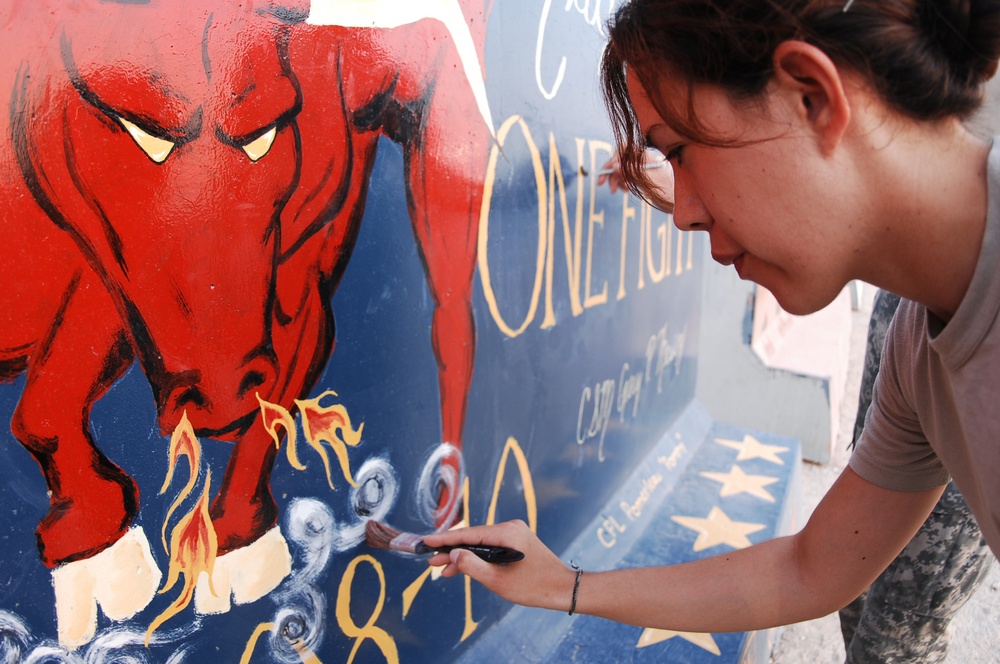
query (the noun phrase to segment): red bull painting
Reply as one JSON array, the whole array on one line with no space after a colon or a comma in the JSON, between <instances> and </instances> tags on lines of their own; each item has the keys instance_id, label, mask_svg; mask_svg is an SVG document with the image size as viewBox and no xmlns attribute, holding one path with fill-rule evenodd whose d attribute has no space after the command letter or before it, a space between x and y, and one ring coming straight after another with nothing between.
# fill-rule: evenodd
<instances>
[{"instance_id":1,"label":"red bull painting","mask_svg":"<svg viewBox=\"0 0 1000 664\"><path fill-rule=\"evenodd\" d=\"M443 580L419 558L365 547L365 523L373 519L413 533L523 517L558 549L573 541L693 398L702 255L662 212L598 184L596 175L614 151L595 82L608 3L361 0L246 2L219 0L40 0L0 8L0 188L0 419L10 423L0 442L0 537L0 649L6 662L48 661L233 662L443 661L459 655L510 608L464 580Z\"/></svg>"}]
</instances>

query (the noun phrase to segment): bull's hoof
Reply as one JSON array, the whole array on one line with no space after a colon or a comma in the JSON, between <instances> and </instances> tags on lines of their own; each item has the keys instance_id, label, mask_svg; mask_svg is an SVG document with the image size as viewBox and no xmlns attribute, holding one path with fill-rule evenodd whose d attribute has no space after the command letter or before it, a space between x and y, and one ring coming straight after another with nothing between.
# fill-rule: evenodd
<instances>
[{"instance_id":1,"label":"bull's hoof","mask_svg":"<svg viewBox=\"0 0 1000 664\"><path fill-rule=\"evenodd\" d=\"M131 529L110 547L91 557L62 565L51 571L55 593L58 638L61 645L72 650L90 641L94 636L97 624L97 610L98 604L106 616L115 621L126 620L145 608L154 597L161 578L161 573L151 553L149 543L141 527Z\"/></svg>"},{"instance_id":2,"label":"bull's hoof","mask_svg":"<svg viewBox=\"0 0 1000 664\"><path fill-rule=\"evenodd\" d=\"M216 558L211 578L205 571L201 573L197 581L195 593L195 611L201 614L216 614L229 612L232 600L237 604L245 604L255 601L271 592L291 573L291 556L287 544L277 526L247 546L233 550Z\"/></svg>"}]
</instances>

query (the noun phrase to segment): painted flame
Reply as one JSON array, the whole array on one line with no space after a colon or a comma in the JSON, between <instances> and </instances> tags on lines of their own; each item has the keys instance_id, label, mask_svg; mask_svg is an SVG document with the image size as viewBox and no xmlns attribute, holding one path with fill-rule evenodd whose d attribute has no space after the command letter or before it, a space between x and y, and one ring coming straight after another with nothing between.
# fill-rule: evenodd
<instances>
[{"instance_id":1,"label":"painted flame","mask_svg":"<svg viewBox=\"0 0 1000 664\"><path fill-rule=\"evenodd\" d=\"M162 613L155 618L147 629L145 641L147 647L154 631L165 622L185 609L193 598L197 579L203 571L208 574L210 592L216 594L211 582L214 565L218 550L217 536L209 514L209 500L211 480L210 470L206 468L206 477L204 489L190 512L182 517L172 529L168 547L166 533L170 517L183 501L190 496L200 474L201 462L201 446L185 413L171 437L169 457L170 462L161 495L169 488L181 455L187 457L190 468L189 479L171 505L165 518L162 533L164 547L169 557L168 575L160 594L168 592L184 576L183 586L179 595Z\"/></svg>"},{"instance_id":2,"label":"painted flame","mask_svg":"<svg viewBox=\"0 0 1000 664\"><path fill-rule=\"evenodd\" d=\"M352 426L348 412L342 404L335 404L325 407L320 405L320 401L327 396L337 396L336 392L328 390L315 399L294 401L302 414L303 428L307 441L320 456L324 464L329 485L334 489L329 458L321 443L326 442L334 451L338 459L343 475L350 485L354 487L358 486L351 473L346 446L356 446L360 443L363 427L363 422L356 430Z\"/></svg>"},{"instance_id":3,"label":"painted flame","mask_svg":"<svg viewBox=\"0 0 1000 664\"><path fill-rule=\"evenodd\" d=\"M168 525L171 517L181 503L189 497L193 491L196 483L201 465L201 448L185 410L180 421L171 436L168 469L164 482L159 492L162 496L171 484L180 456L187 456L190 470L188 481L171 504L165 517L161 532L161 541L165 552L169 553L167 534Z\"/></svg>"},{"instance_id":4,"label":"painted flame","mask_svg":"<svg viewBox=\"0 0 1000 664\"><path fill-rule=\"evenodd\" d=\"M263 399L257 393L257 397L261 411L261 420L265 428L274 440L276 448L280 449L281 438L277 427L283 428L288 439L286 451L290 464L297 470L305 470L306 466L299 461L296 449L296 429L293 417L285 408L277 404L271 403Z\"/></svg>"},{"instance_id":5,"label":"painted flame","mask_svg":"<svg viewBox=\"0 0 1000 664\"><path fill-rule=\"evenodd\" d=\"M322 460L329 486L334 489L330 456L325 448L324 443L332 449L338 461L343 476L351 486L359 486L352 476L347 448L360 444L364 423L355 429L345 406L338 404L324 406L320 403L325 397L338 395L330 389L314 399L294 400L299 410L305 439ZM268 402L258 396L261 407L263 424L274 440L276 445L280 445L279 426L285 430L287 437L286 454L290 464L298 470L305 470L306 466L299 460L294 420L287 410L279 405Z\"/></svg>"}]
</instances>

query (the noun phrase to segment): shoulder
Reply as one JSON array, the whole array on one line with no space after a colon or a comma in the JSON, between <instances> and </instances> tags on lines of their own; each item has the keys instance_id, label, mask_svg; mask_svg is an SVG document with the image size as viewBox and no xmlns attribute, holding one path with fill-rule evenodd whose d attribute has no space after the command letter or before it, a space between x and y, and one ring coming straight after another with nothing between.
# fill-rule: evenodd
<instances>
[{"instance_id":1,"label":"shoulder","mask_svg":"<svg viewBox=\"0 0 1000 664\"><path fill-rule=\"evenodd\" d=\"M911 366L911 359L926 345L928 316L925 307L910 300L901 299L895 314L888 328L885 342L883 368L886 363L885 359L891 360L893 366L899 371Z\"/></svg>"}]
</instances>

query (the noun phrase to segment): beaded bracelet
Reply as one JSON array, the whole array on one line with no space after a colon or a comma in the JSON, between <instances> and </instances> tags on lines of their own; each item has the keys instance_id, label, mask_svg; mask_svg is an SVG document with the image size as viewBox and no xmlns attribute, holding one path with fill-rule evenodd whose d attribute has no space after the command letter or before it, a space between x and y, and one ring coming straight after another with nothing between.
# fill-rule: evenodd
<instances>
[{"instance_id":1,"label":"beaded bracelet","mask_svg":"<svg viewBox=\"0 0 1000 664\"><path fill-rule=\"evenodd\" d=\"M572 616L576 609L578 592L579 588L580 581L584 571L581 569L577 568L576 575L572 597L571 606L568 615Z\"/></svg>"}]
</instances>

